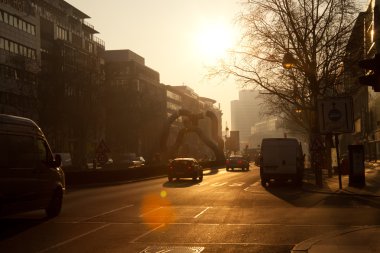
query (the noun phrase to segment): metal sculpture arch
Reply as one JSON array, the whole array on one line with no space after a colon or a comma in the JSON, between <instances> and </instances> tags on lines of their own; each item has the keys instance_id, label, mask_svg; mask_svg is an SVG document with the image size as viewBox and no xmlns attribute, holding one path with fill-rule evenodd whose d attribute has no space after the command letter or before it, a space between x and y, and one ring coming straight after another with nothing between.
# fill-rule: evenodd
<instances>
[{"instance_id":1,"label":"metal sculpture arch","mask_svg":"<svg viewBox=\"0 0 380 253\"><path fill-rule=\"evenodd\" d=\"M171 115L168 119L165 126L164 125L164 130L161 136L161 149L168 158L174 158L178 152L178 150L183 141L185 134L190 133L195 133L202 141L206 145L212 150L214 154L217 161L224 161L225 157L223 151L223 147L224 143L222 139L218 135L218 121L216 116L213 112L209 111L205 113L194 114L187 110L182 109L177 112ZM188 117L190 124L181 128L177 136L176 140L173 146L168 150L167 141L169 134L171 126L175 120L183 116ZM216 143L209 139L202 131L198 126L198 120L204 118L204 116L209 117L211 121L211 134Z\"/></svg>"}]
</instances>

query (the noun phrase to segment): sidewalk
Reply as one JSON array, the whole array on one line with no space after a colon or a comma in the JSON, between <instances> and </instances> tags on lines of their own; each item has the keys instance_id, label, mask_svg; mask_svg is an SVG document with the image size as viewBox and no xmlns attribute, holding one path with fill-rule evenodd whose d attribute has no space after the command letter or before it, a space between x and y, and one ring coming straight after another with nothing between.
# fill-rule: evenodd
<instances>
[{"instance_id":1,"label":"sidewalk","mask_svg":"<svg viewBox=\"0 0 380 253\"><path fill-rule=\"evenodd\" d=\"M342 189L339 188L339 176L334 174L332 178L328 178L327 175L323 175L323 186L322 188L315 185L315 178L314 174L310 172L305 175L303 188L307 191L319 192L329 194L345 194L358 195L368 197L380 197L380 164L374 163L370 163L366 162L365 177L366 182L364 187L353 187L349 186L349 175L342 175Z\"/></svg>"},{"instance_id":2,"label":"sidewalk","mask_svg":"<svg viewBox=\"0 0 380 253\"><path fill-rule=\"evenodd\" d=\"M366 226L338 231L311 238L294 246L291 252L296 253L306 252L313 253L361 253L380 252L380 226ZM330 178L324 177L323 187L322 188L315 186L315 178L310 176L306 176L303 188L306 191L320 192L326 194L344 194L353 195L361 197L368 197L380 202L380 164L372 163L366 163L366 169L365 173L366 181L366 185L361 188L352 187L348 186L349 179L347 174L342 176L342 189L339 189L339 182L337 174Z\"/></svg>"}]
</instances>

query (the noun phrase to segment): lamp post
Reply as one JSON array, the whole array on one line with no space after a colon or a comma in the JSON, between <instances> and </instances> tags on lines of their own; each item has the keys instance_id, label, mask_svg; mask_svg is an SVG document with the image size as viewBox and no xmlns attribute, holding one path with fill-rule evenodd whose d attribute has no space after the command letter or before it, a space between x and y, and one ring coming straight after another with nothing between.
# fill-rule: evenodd
<instances>
[{"instance_id":1,"label":"lamp post","mask_svg":"<svg viewBox=\"0 0 380 253\"><path fill-rule=\"evenodd\" d=\"M224 144L225 152L226 157L228 153L228 144L229 146L228 135L229 129L227 125L227 121L226 123L225 134L224 138L225 136L225 146Z\"/></svg>"}]
</instances>

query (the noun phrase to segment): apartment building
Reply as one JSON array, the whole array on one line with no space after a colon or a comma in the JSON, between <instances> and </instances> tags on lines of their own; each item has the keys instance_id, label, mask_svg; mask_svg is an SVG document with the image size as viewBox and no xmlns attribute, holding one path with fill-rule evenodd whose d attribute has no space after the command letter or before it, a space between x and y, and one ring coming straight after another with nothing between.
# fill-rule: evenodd
<instances>
[{"instance_id":1,"label":"apartment building","mask_svg":"<svg viewBox=\"0 0 380 253\"><path fill-rule=\"evenodd\" d=\"M160 149L160 136L166 119L167 113L166 107L167 103L165 86L160 83L159 73L145 65L145 59L134 52L130 50L105 50L106 74L106 80L105 101L106 111L106 140L114 156L120 156L120 154L131 153L141 156L150 161Z\"/></svg>"},{"instance_id":2,"label":"apartment building","mask_svg":"<svg viewBox=\"0 0 380 253\"><path fill-rule=\"evenodd\" d=\"M92 25L84 21L90 17L64 0L2 0L0 4L0 72L1 83L0 92L0 112L28 117L37 121L43 128L54 150L58 152L67 152L72 154L74 163L81 166L85 165L87 160L94 156L93 150L99 140L104 134L104 111L101 106L100 100L104 82L104 61L102 57L105 47L104 42L94 36L97 32Z\"/></svg>"},{"instance_id":3,"label":"apartment building","mask_svg":"<svg viewBox=\"0 0 380 253\"><path fill-rule=\"evenodd\" d=\"M39 20L34 11L33 7L29 1L0 1L0 102L0 113L10 114L27 117L38 120L37 77L40 67L40 53Z\"/></svg>"},{"instance_id":4,"label":"apartment building","mask_svg":"<svg viewBox=\"0 0 380 253\"><path fill-rule=\"evenodd\" d=\"M253 126L261 120L260 113L260 103L262 103L258 96L260 91L250 90L240 90L239 93L239 99L231 101L231 131L239 131L240 143L240 149L244 148L248 145L249 147L249 141L251 134L251 127Z\"/></svg>"}]
</instances>

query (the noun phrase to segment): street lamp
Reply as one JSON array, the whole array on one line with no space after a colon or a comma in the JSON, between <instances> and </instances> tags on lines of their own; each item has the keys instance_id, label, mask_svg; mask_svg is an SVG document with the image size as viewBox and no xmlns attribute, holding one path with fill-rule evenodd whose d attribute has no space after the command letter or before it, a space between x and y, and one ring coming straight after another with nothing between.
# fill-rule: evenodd
<instances>
[{"instance_id":1,"label":"street lamp","mask_svg":"<svg viewBox=\"0 0 380 253\"><path fill-rule=\"evenodd\" d=\"M282 64L285 69L289 69L293 68L296 64L297 62L296 60L290 52L289 52L285 53L285 54L283 58Z\"/></svg>"}]
</instances>

